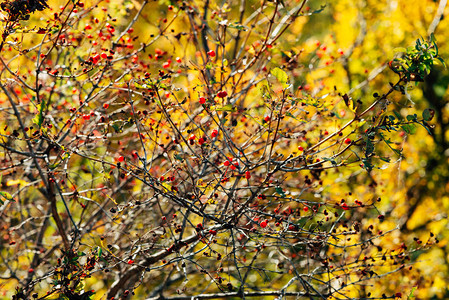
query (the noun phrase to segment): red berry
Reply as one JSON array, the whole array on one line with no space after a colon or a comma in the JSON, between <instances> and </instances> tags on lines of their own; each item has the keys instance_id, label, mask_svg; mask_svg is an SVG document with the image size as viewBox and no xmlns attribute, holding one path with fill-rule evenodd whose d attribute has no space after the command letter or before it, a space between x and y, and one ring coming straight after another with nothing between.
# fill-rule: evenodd
<instances>
[{"instance_id":1,"label":"red berry","mask_svg":"<svg viewBox=\"0 0 449 300\"><path fill-rule=\"evenodd\" d=\"M225 98L227 96L227 92L225 91L221 91L217 93L217 96L220 98Z\"/></svg>"},{"instance_id":2,"label":"red berry","mask_svg":"<svg viewBox=\"0 0 449 300\"><path fill-rule=\"evenodd\" d=\"M200 105L201 104L205 104L206 100L205 97L200 97L199 100Z\"/></svg>"},{"instance_id":3,"label":"red berry","mask_svg":"<svg viewBox=\"0 0 449 300\"><path fill-rule=\"evenodd\" d=\"M123 162L124 161L124 157L122 156L121 155L118 159L119 162Z\"/></svg>"},{"instance_id":4,"label":"red berry","mask_svg":"<svg viewBox=\"0 0 449 300\"><path fill-rule=\"evenodd\" d=\"M215 57L216 55L216 54L214 50L211 50L206 53L211 57Z\"/></svg>"},{"instance_id":5,"label":"red berry","mask_svg":"<svg viewBox=\"0 0 449 300\"><path fill-rule=\"evenodd\" d=\"M351 141L352 142L350 138L346 138L344 142L344 143L349 145L350 143L351 145Z\"/></svg>"},{"instance_id":6,"label":"red berry","mask_svg":"<svg viewBox=\"0 0 449 300\"><path fill-rule=\"evenodd\" d=\"M129 259L127 263L129 264L133 264L134 262L134 260L130 259L130 261Z\"/></svg>"},{"instance_id":7,"label":"red berry","mask_svg":"<svg viewBox=\"0 0 449 300\"><path fill-rule=\"evenodd\" d=\"M251 177L251 175L249 171L246 171L245 173L245 177L246 179L250 179Z\"/></svg>"},{"instance_id":8,"label":"red berry","mask_svg":"<svg viewBox=\"0 0 449 300\"><path fill-rule=\"evenodd\" d=\"M300 151L304 151L303 147L302 146L298 146L298 150Z\"/></svg>"},{"instance_id":9,"label":"red berry","mask_svg":"<svg viewBox=\"0 0 449 300\"><path fill-rule=\"evenodd\" d=\"M164 51L158 48L155 49L155 54L159 55L160 56L164 55L166 53Z\"/></svg>"},{"instance_id":10,"label":"red berry","mask_svg":"<svg viewBox=\"0 0 449 300\"><path fill-rule=\"evenodd\" d=\"M268 223L268 222L269 221L265 220L261 222L260 225L262 228L266 228L266 227Z\"/></svg>"},{"instance_id":11,"label":"red berry","mask_svg":"<svg viewBox=\"0 0 449 300\"><path fill-rule=\"evenodd\" d=\"M218 130L216 129L214 129L211 134L211 137L214 138L217 136L218 136Z\"/></svg>"},{"instance_id":12,"label":"red berry","mask_svg":"<svg viewBox=\"0 0 449 300\"><path fill-rule=\"evenodd\" d=\"M106 109L110 106L109 105L108 103L104 103L103 106L104 109Z\"/></svg>"}]
</instances>

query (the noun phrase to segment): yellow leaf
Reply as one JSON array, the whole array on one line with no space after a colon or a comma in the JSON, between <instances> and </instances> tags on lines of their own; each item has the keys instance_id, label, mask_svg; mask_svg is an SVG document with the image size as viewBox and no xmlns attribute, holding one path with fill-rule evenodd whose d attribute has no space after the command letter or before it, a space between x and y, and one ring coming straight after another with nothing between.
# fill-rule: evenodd
<instances>
[{"instance_id":1,"label":"yellow leaf","mask_svg":"<svg viewBox=\"0 0 449 300\"><path fill-rule=\"evenodd\" d=\"M140 10L142 6L143 5L138 2L139 1L133 0L131 0L131 1L136 9L139 10Z\"/></svg>"},{"instance_id":2,"label":"yellow leaf","mask_svg":"<svg viewBox=\"0 0 449 300\"><path fill-rule=\"evenodd\" d=\"M7 181L6 185L9 186L20 185L22 187L28 184L28 182L22 179L18 179L14 180L11 180Z\"/></svg>"}]
</instances>

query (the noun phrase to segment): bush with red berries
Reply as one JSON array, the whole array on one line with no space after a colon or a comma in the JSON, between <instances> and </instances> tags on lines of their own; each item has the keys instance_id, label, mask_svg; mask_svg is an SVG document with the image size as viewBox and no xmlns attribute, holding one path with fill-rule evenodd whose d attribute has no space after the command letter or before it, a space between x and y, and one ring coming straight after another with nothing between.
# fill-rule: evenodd
<instances>
[{"instance_id":1,"label":"bush with red berries","mask_svg":"<svg viewBox=\"0 0 449 300\"><path fill-rule=\"evenodd\" d=\"M406 116L389 109L390 96L405 94L407 87L423 79L438 58L435 41L420 39L393 63L397 80L364 99L353 99L351 94L307 77L310 72L328 63L320 60L319 51L334 51L336 56L342 56L341 49L325 49L312 38L298 44L299 50L284 49L284 42L301 29L301 21L323 10L307 6L305 1L226 1L225 6L216 1L108 1L104 3L65 2L61 7L47 7L45 1L7 1L1 7L8 20L2 23L1 60L1 180L0 209L1 251L0 285L9 287L16 299L77 299L143 297L166 299L258 297L305 297L310 298L349 297L396 297L397 291L369 289L396 276L406 276L411 269L411 252L425 250L437 240L434 236L411 250L391 242L392 231L378 229L384 219L380 197L357 197L357 189L374 190L376 183L373 177L385 163L404 155L394 140L400 131L412 134L418 125L428 128L434 112L429 109Z\"/></svg>"}]
</instances>

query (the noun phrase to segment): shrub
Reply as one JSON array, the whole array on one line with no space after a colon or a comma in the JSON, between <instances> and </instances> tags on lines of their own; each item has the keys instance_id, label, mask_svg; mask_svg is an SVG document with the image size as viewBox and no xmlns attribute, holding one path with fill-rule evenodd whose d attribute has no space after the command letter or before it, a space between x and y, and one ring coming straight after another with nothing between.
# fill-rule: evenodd
<instances>
[{"instance_id":1,"label":"shrub","mask_svg":"<svg viewBox=\"0 0 449 300\"><path fill-rule=\"evenodd\" d=\"M414 134L417 125L428 128L434 112L429 109L405 116L388 108L394 93L406 95L409 87L423 80L439 57L434 38L419 40L388 64L398 79L366 98L353 100L352 94L311 78L309 74L345 59L345 53L334 45L325 46L310 37L293 49L284 49L285 41L300 33L303 20L324 10L306 7L306 1L228 1L224 5L207 1L199 3L176 1L145 2L112 1L106 6L69 1L59 8L48 8L45 1L14 1L1 4L6 17L3 23L1 95L2 111L2 217L2 285L16 287L14 298L90 299L93 295L125 298L131 295L170 299L250 297L371 297L395 297L403 290L377 289L395 274L405 277L411 272L410 256L436 242L434 235L411 250L402 241L391 241L394 223L387 232L378 228L384 219L381 198L373 192L377 184L373 176L384 164L401 157L400 134Z\"/></svg>"}]
</instances>

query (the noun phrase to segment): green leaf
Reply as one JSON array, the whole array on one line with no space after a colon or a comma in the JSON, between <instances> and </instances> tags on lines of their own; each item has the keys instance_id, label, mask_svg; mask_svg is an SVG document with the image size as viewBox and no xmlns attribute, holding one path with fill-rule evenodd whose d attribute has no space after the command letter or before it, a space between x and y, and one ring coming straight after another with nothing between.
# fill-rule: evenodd
<instances>
[{"instance_id":1,"label":"green leaf","mask_svg":"<svg viewBox=\"0 0 449 300\"><path fill-rule=\"evenodd\" d=\"M184 160L184 158L180 155L178 154L174 154L174 158L177 160L181 161L182 163Z\"/></svg>"},{"instance_id":2,"label":"green leaf","mask_svg":"<svg viewBox=\"0 0 449 300\"><path fill-rule=\"evenodd\" d=\"M45 108L46 104L45 100L42 100L40 104L38 106L38 112L36 116L34 117L32 121L41 129L44 117L43 115Z\"/></svg>"},{"instance_id":3,"label":"green leaf","mask_svg":"<svg viewBox=\"0 0 449 300\"><path fill-rule=\"evenodd\" d=\"M397 111L393 111L393 112L398 120L401 120L402 119L402 115L398 112Z\"/></svg>"},{"instance_id":4,"label":"green leaf","mask_svg":"<svg viewBox=\"0 0 449 300\"><path fill-rule=\"evenodd\" d=\"M99 259L101 257L102 253L102 248L98 246L96 248L96 258Z\"/></svg>"},{"instance_id":5,"label":"green leaf","mask_svg":"<svg viewBox=\"0 0 449 300\"><path fill-rule=\"evenodd\" d=\"M243 25L236 22L232 23L229 23L228 26L230 28L234 28L238 30L247 31L247 28Z\"/></svg>"},{"instance_id":6,"label":"green leaf","mask_svg":"<svg viewBox=\"0 0 449 300\"><path fill-rule=\"evenodd\" d=\"M144 84L144 85L139 84L138 82L134 82L134 86L139 89L142 88L146 89L147 87L148 86Z\"/></svg>"},{"instance_id":7,"label":"green leaf","mask_svg":"<svg viewBox=\"0 0 449 300\"><path fill-rule=\"evenodd\" d=\"M282 188L280 187L276 187L276 193L277 193L283 197L285 197L285 194Z\"/></svg>"},{"instance_id":8,"label":"green leaf","mask_svg":"<svg viewBox=\"0 0 449 300\"><path fill-rule=\"evenodd\" d=\"M300 218L296 223L297 226L302 229L304 228L306 224L309 219L310 218L308 218L302 217L304 218Z\"/></svg>"},{"instance_id":9,"label":"green leaf","mask_svg":"<svg viewBox=\"0 0 449 300\"><path fill-rule=\"evenodd\" d=\"M416 287L413 287L410 293L407 297L407 299L414 298L414 292L416 289Z\"/></svg>"},{"instance_id":10,"label":"green leaf","mask_svg":"<svg viewBox=\"0 0 449 300\"><path fill-rule=\"evenodd\" d=\"M391 162L391 159L387 157L379 157L379 160L380 158L383 162L384 161L388 163Z\"/></svg>"},{"instance_id":11,"label":"green leaf","mask_svg":"<svg viewBox=\"0 0 449 300\"><path fill-rule=\"evenodd\" d=\"M369 158L364 158L363 160L362 158L363 168L369 172L374 168L373 164L371 163L371 159Z\"/></svg>"},{"instance_id":12,"label":"green leaf","mask_svg":"<svg viewBox=\"0 0 449 300\"><path fill-rule=\"evenodd\" d=\"M277 80L282 86L284 89L288 87L290 85L288 84L289 78L286 72L277 67L273 69L270 72Z\"/></svg>"},{"instance_id":13,"label":"green leaf","mask_svg":"<svg viewBox=\"0 0 449 300\"><path fill-rule=\"evenodd\" d=\"M436 43L436 39L433 32L432 34L431 32L430 37L430 42L435 43Z\"/></svg>"},{"instance_id":14,"label":"green leaf","mask_svg":"<svg viewBox=\"0 0 449 300\"><path fill-rule=\"evenodd\" d=\"M401 128L408 134L415 134L417 130L416 126L412 124L404 124L406 125L402 125Z\"/></svg>"},{"instance_id":15,"label":"green leaf","mask_svg":"<svg viewBox=\"0 0 449 300\"><path fill-rule=\"evenodd\" d=\"M112 126L116 133L117 133L121 132L121 128L120 127L117 123L113 123L115 124L112 124Z\"/></svg>"},{"instance_id":16,"label":"green leaf","mask_svg":"<svg viewBox=\"0 0 449 300\"><path fill-rule=\"evenodd\" d=\"M286 111L285 116L290 117L296 120L298 120L289 112L287 112Z\"/></svg>"},{"instance_id":17,"label":"green leaf","mask_svg":"<svg viewBox=\"0 0 449 300\"><path fill-rule=\"evenodd\" d=\"M13 200L13 199L12 195L7 192L0 191L0 200L0 204L2 204L5 202L1 200L1 198L3 198L7 200Z\"/></svg>"},{"instance_id":18,"label":"green leaf","mask_svg":"<svg viewBox=\"0 0 449 300\"><path fill-rule=\"evenodd\" d=\"M325 3L324 5L321 5L320 8L312 11L309 11L303 15L311 15L321 13L326 7Z\"/></svg>"},{"instance_id":19,"label":"green leaf","mask_svg":"<svg viewBox=\"0 0 449 300\"><path fill-rule=\"evenodd\" d=\"M85 283L84 280L81 280L77 286L76 285L75 292L78 293L83 292L85 287Z\"/></svg>"},{"instance_id":20,"label":"green leaf","mask_svg":"<svg viewBox=\"0 0 449 300\"><path fill-rule=\"evenodd\" d=\"M49 169L53 170L57 168L61 163L63 161L60 161L53 164L51 164L47 167L49 167Z\"/></svg>"},{"instance_id":21,"label":"green leaf","mask_svg":"<svg viewBox=\"0 0 449 300\"><path fill-rule=\"evenodd\" d=\"M415 121L417 119L417 115L415 114L413 115L407 115L406 119L408 120L406 121Z\"/></svg>"},{"instance_id":22,"label":"green leaf","mask_svg":"<svg viewBox=\"0 0 449 300\"><path fill-rule=\"evenodd\" d=\"M337 164L337 163L334 159L330 158L323 158L324 161L328 161L332 163L333 166L336 166Z\"/></svg>"},{"instance_id":23,"label":"green leaf","mask_svg":"<svg viewBox=\"0 0 449 300\"><path fill-rule=\"evenodd\" d=\"M217 108L214 110L218 111L222 111L235 112L236 110L235 106L234 108L232 104L228 104L220 108Z\"/></svg>"},{"instance_id":24,"label":"green leaf","mask_svg":"<svg viewBox=\"0 0 449 300\"><path fill-rule=\"evenodd\" d=\"M365 156L367 157L371 155L374 151L374 147L373 143L372 143L370 138L366 138L366 143Z\"/></svg>"},{"instance_id":25,"label":"green leaf","mask_svg":"<svg viewBox=\"0 0 449 300\"><path fill-rule=\"evenodd\" d=\"M422 116L425 121L430 121L432 120L435 113L435 111L431 109L428 108L423 111Z\"/></svg>"},{"instance_id":26,"label":"green leaf","mask_svg":"<svg viewBox=\"0 0 449 300\"><path fill-rule=\"evenodd\" d=\"M431 33L430 40L430 41L434 46L435 52L435 56L438 56L438 48L437 46L435 37L433 33Z\"/></svg>"}]
</instances>

